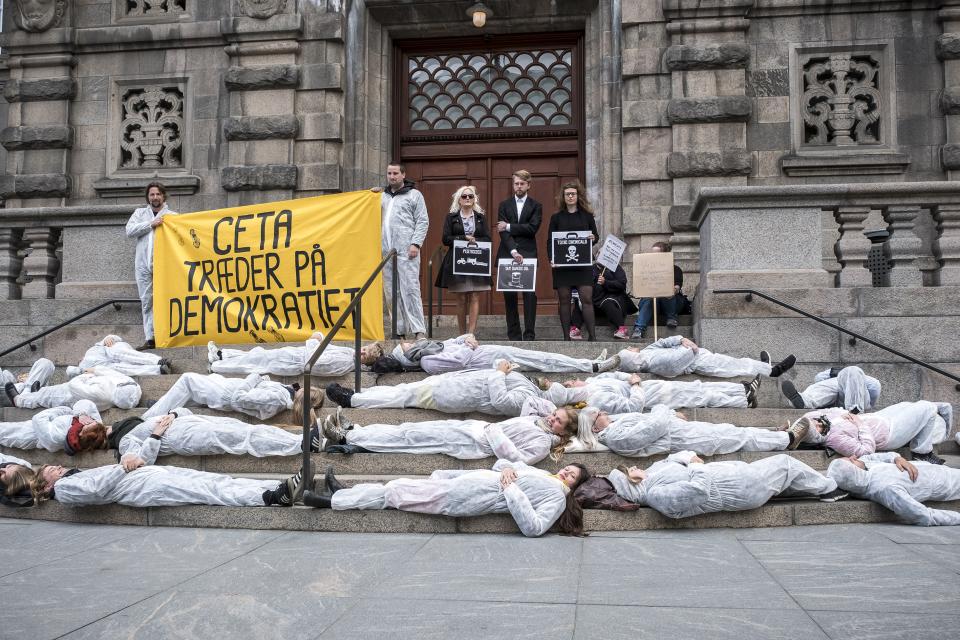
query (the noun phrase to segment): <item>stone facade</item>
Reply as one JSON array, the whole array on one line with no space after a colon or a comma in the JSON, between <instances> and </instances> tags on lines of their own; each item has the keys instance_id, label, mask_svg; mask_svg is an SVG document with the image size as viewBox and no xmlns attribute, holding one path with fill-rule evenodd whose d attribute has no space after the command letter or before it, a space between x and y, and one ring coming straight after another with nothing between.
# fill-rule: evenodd
<instances>
[{"instance_id":1,"label":"stone facade","mask_svg":"<svg viewBox=\"0 0 960 640\"><path fill-rule=\"evenodd\" d=\"M29 246L42 247L49 259L75 265L82 238L98 237L73 227L107 228L119 238L120 212L140 202L144 185L157 177L170 186L172 208L191 211L369 187L382 181L382 168L393 152L394 42L402 39L477 35L460 4L407 0L55 0L45 9L25 13L20 0L5 0L3 32L9 74L0 111L0 161L7 167L0 183L6 203L0 298L81 291L43 262L44 286L26 286ZM701 216L691 218L704 188L791 187L799 185L941 183L960 171L960 95L960 3L952 0L795 2L784 0L600 0L552 2L489 0L493 14L484 31L490 35L571 31L583 33L583 179L600 214L602 232L623 235L632 253L669 238L691 285L701 276ZM841 266L865 263L868 249L861 232L887 229L895 283L932 285L957 281L956 212L935 202L906 211L871 202L810 210L801 228L815 234L812 217L820 217L820 266L827 286L863 286L864 274ZM90 282L133 282L129 264L117 264L89 274ZM711 220L711 242L737 228L719 232L717 219ZM111 212L88 223L90 208Z\"/></svg>"}]
</instances>

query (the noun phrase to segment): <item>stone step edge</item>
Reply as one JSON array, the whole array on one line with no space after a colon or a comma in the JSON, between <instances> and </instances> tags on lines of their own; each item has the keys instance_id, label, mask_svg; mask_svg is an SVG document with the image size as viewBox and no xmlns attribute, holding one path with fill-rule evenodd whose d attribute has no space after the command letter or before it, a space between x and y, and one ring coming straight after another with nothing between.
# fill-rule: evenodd
<instances>
[{"instance_id":1,"label":"stone step edge","mask_svg":"<svg viewBox=\"0 0 960 640\"><path fill-rule=\"evenodd\" d=\"M18 508L0 507L0 517L66 522L120 525L369 533L517 533L518 529L509 514L496 514L471 518L458 518L394 511L331 511L297 506L292 508L268 507L220 507L203 505L139 508L110 505L90 507L68 507L52 501L36 507ZM594 510L584 511L587 532L674 529L740 528L888 522L897 521L893 514L877 504L862 500L849 499L835 503L824 503L814 500L792 500L774 501L752 511L712 513L681 520L671 520L648 508L626 513ZM960 510L960 500L946 503L930 503L932 507Z\"/></svg>"}]
</instances>

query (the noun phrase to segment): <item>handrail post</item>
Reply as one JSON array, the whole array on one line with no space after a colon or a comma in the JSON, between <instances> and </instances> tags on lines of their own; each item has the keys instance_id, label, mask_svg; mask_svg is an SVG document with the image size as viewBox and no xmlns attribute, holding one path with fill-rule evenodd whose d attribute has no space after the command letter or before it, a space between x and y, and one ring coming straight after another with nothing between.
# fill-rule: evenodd
<instances>
[{"instance_id":1,"label":"handrail post","mask_svg":"<svg viewBox=\"0 0 960 640\"><path fill-rule=\"evenodd\" d=\"M399 285L398 262L398 254L395 250L391 258L392 262L392 319L391 323L392 339L396 339L399 337L398 330L398 291Z\"/></svg>"},{"instance_id":2,"label":"handrail post","mask_svg":"<svg viewBox=\"0 0 960 640\"><path fill-rule=\"evenodd\" d=\"M302 424L303 428L302 441L302 461L301 472L305 481L305 487L312 488L313 478L305 478L309 472L311 451L310 442L310 432L313 426L310 419L312 407L311 388L311 367L308 367L302 376L303 405L302 410Z\"/></svg>"},{"instance_id":3,"label":"handrail post","mask_svg":"<svg viewBox=\"0 0 960 640\"><path fill-rule=\"evenodd\" d=\"M428 290L427 299L428 312L427 335L429 339L433 338L433 286L433 259L432 256L428 264L428 275L427 286Z\"/></svg>"},{"instance_id":4,"label":"handrail post","mask_svg":"<svg viewBox=\"0 0 960 640\"><path fill-rule=\"evenodd\" d=\"M355 370L355 383L354 385L356 393L361 391L361 328L361 311L362 305L358 304L354 309L353 314L353 321L355 336L355 360L354 364Z\"/></svg>"}]
</instances>

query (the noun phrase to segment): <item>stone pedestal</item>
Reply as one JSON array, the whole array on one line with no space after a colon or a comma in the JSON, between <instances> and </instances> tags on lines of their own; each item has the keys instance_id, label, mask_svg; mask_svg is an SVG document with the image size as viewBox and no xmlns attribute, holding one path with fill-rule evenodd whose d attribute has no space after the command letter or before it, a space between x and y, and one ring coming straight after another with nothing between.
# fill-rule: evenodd
<instances>
[{"instance_id":1,"label":"stone pedestal","mask_svg":"<svg viewBox=\"0 0 960 640\"><path fill-rule=\"evenodd\" d=\"M870 240L863 235L865 221L872 210L868 207L840 207L837 211L835 216L840 226L841 237L837 243L837 255L842 267L839 279L839 286L844 287L872 286L872 276L866 265L871 245Z\"/></svg>"},{"instance_id":2,"label":"stone pedestal","mask_svg":"<svg viewBox=\"0 0 960 640\"><path fill-rule=\"evenodd\" d=\"M907 205L908 206L892 206L887 209L885 218L889 225L890 238L887 244L888 257L893 263L890 273L890 280L891 286L922 286L922 278L917 261L920 256L922 241L914 232L914 226L916 219L920 213L920 207Z\"/></svg>"},{"instance_id":3,"label":"stone pedestal","mask_svg":"<svg viewBox=\"0 0 960 640\"><path fill-rule=\"evenodd\" d=\"M55 279L59 270L59 261L56 255L57 241L60 231L50 228L38 227L25 230L23 234L23 241L28 246L29 254L23 261L23 273L24 283L22 291L22 299L41 299L54 297L54 288Z\"/></svg>"},{"instance_id":4,"label":"stone pedestal","mask_svg":"<svg viewBox=\"0 0 960 640\"><path fill-rule=\"evenodd\" d=\"M934 217L938 225L939 236L935 246L935 256L942 264L939 274L939 285L960 285L960 205L940 205L933 210Z\"/></svg>"}]
</instances>

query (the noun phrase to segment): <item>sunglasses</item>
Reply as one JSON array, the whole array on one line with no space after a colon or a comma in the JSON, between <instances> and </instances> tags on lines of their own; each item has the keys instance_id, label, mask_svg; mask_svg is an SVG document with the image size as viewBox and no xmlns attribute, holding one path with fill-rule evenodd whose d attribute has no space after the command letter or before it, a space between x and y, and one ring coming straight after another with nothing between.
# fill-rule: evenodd
<instances>
[{"instance_id":1,"label":"sunglasses","mask_svg":"<svg viewBox=\"0 0 960 640\"><path fill-rule=\"evenodd\" d=\"M462 194L460 197L460 199L474 199L476 195L472 194Z\"/></svg>"}]
</instances>

